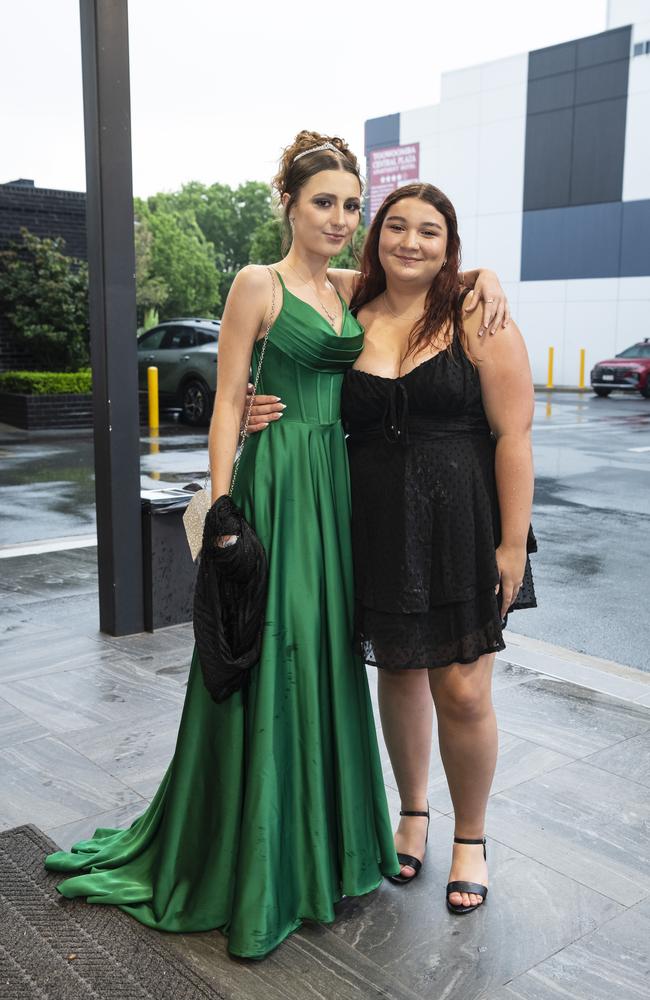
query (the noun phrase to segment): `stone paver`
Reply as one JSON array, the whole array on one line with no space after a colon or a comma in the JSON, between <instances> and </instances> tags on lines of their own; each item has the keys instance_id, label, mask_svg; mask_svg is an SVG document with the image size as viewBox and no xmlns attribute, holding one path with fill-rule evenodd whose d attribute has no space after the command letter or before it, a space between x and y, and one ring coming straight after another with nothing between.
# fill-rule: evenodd
<instances>
[{"instance_id":1,"label":"stone paver","mask_svg":"<svg viewBox=\"0 0 650 1000\"><path fill-rule=\"evenodd\" d=\"M345 999L435 1000L597 998L615 995L621 1000L647 996L650 968L646 944L650 917L650 763L650 705L644 704L647 681L614 664L599 672L565 650L548 654L519 637L497 662L494 688L502 749L488 813L489 900L482 911L459 921L447 913L443 902L453 831L450 800L434 739L430 785L432 820L426 863L419 879L406 888L385 883L372 895L339 903L337 920L332 926L306 925L263 963L232 962L219 932L165 938L234 1000L298 1000L335 995ZM33 821L65 848L102 827L126 827L145 809L173 753L192 647L191 626L117 639L98 634L93 548L4 560L0 597L0 829ZM397 817L399 802L387 754L381 745L390 811ZM375 703L375 676L369 674Z\"/></svg>"}]
</instances>

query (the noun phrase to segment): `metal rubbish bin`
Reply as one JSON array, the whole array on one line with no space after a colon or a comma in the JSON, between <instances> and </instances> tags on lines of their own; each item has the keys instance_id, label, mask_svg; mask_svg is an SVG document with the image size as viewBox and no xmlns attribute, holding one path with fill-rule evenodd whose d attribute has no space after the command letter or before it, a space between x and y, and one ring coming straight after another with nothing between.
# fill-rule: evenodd
<instances>
[{"instance_id":1,"label":"metal rubbish bin","mask_svg":"<svg viewBox=\"0 0 650 1000\"><path fill-rule=\"evenodd\" d=\"M143 491L141 495L143 554L144 608L144 628L149 631L172 625L191 621L194 590L197 567L192 560L183 525L182 517L196 487L188 488L174 488Z\"/></svg>"}]
</instances>

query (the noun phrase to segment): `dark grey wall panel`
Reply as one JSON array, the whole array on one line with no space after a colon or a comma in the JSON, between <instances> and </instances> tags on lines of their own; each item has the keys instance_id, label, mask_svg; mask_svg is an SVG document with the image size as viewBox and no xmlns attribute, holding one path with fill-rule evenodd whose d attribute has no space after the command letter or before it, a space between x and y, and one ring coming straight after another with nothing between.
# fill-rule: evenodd
<instances>
[{"instance_id":1,"label":"dark grey wall panel","mask_svg":"<svg viewBox=\"0 0 650 1000\"><path fill-rule=\"evenodd\" d=\"M570 205L580 205L621 200L622 195L625 137L626 99L621 98L576 107L574 111L574 123L570 199Z\"/></svg>"},{"instance_id":2,"label":"dark grey wall panel","mask_svg":"<svg viewBox=\"0 0 650 1000\"><path fill-rule=\"evenodd\" d=\"M523 214L522 238L521 281L566 279L568 267L567 244L567 227L568 223L567 210L563 208L529 212Z\"/></svg>"},{"instance_id":3,"label":"dark grey wall panel","mask_svg":"<svg viewBox=\"0 0 650 1000\"><path fill-rule=\"evenodd\" d=\"M564 206L569 203L572 156L573 109L565 109L529 116L527 122L525 160L524 211Z\"/></svg>"},{"instance_id":4,"label":"dark grey wall panel","mask_svg":"<svg viewBox=\"0 0 650 1000\"><path fill-rule=\"evenodd\" d=\"M639 276L650 275L650 200L623 203L623 213L620 276Z\"/></svg>"},{"instance_id":5,"label":"dark grey wall panel","mask_svg":"<svg viewBox=\"0 0 650 1000\"><path fill-rule=\"evenodd\" d=\"M365 123L365 149L366 155L371 149L382 146L386 146L399 145L400 133L400 113L394 114L368 120Z\"/></svg>"},{"instance_id":6,"label":"dark grey wall panel","mask_svg":"<svg viewBox=\"0 0 650 1000\"><path fill-rule=\"evenodd\" d=\"M577 67L580 68L623 59L629 59L631 34L631 27L627 26L580 39L577 43Z\"/></svg>"},{"instance_id":7,"label":"dark grey wall panel","mask_svg":"<svg viewBox=\"0 0 650 1000\"><path fill-rule=\"evenodd\" d=\"M608 204L579 205L565 210L567 217L567 278L593 278L618 276L620 256L622 209L621 201Z\"/></svg>"},{"instance_id":8,"label":"dark grey wall panel","mask_svg":"<svg viewBox=\"0 0 650 1000\"><path fill-rule=\"evenodd\" d=\"M527 111L528 115L564 108L572 107L575 102L575 90L576 76L575 72L571 72L543 77L535 80L530 80L528 84L527 103Z\"/></svg>"},{"instance_id":9,"label":"dark grey wall panel","mask_svg":"<svg viewBox=\"0 0 650 1000\"><path fill-rule=\"evenodd\" d=\"M573 70L576 66L577 54L577 42L570 42L529 52L529 80Z\"/></svg>"},{"instance_id":10,"label":"dark grey wall panel","mask_svg":"<svg viewBox=\"0 0 650 1000\"><path fill-rule=\"evenodd\" d=\"M609 204L590 205L523 213L521 281L611 277L617 277L619 272L622 220L622 202Z\"/></svg>"},{"instance_id":11,"label":"dark grey wall panel","mask_svg":"<svg viewBox=\"0 0 650 1000\"><path fill-rule=\"evenodd\" d=\"M620 201L622 196L630 41L630 27L624 27L569 43L531 52L529 58L524 191L524 211Z\"/></svg>"},{"instance_id":12,"label":"dark grey wall panel","mask_svg":"<svg viewBox=\"0 0 650 1000\"><path fill-rule=\"evenodd\" d=\"M629 61L628 59L578 70L576 74L575 104L583 104L601 100L627 96L629 71Z\"/></svg>"}]
</instances>

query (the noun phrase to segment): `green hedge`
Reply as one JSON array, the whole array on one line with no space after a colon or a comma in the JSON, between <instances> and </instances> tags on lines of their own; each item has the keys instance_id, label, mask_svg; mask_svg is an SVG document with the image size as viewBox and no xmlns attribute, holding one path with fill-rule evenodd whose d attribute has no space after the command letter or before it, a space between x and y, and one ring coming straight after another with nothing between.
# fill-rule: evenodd
<instances>
[{"instance_id":1,"label":"green hedge","mask_svg":"<svg viewBox=\"0 0 650 1000\"><path fill-rule=\"evenodd\" d=\"M92 382L90 369L76 372L50 373L46 372L14 371L0 373L0 392L15 393L27 395L72 394L87 394L92 392Z\"/></svg>"}]
</instances>

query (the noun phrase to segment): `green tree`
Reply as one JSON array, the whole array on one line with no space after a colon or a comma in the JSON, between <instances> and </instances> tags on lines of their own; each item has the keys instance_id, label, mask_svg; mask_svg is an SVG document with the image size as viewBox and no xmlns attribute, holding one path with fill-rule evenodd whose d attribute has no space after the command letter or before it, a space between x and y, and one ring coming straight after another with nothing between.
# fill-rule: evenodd
<instances>
[{"instance_id":1,"label":"green tree","mask_svg":"<svg viewBox=\"0 0 650 1000\"><path fill-rule=\"evenodd\" d=\"M282 248L282 228L278 219L271 218L259 225L253 235L250 247L249 262L257 264L268 264L279 261L283 257Z\"/></svg>"},{"instance_id":2,"label":"green tree","mask_svg":"<svg viewBox=\"0 0 650 1000\"><path fill-rule=\"evenodd\" d=\"M136 294L136 300L138 319L138 324L145 322L145 316L159 313L169 296L169 289L164 279L153 274L153 233L145 215L141 214L140 218L136 217L134 231Z\"/></svg>"},{"instance_id":3,"label":"green tree","mask_svg":"<svg viewBox=\"0 0 650 1000\"><path fill-rule=\"evenodd\" d=\"M272 216L270 190L268 185L258 182L245 182L234 189L227 185L217 183L207 186L195 180L184 185L178 192L155 195L148 203L164 204L175 211L192 214L204 235L214 248L216 265L224 272L235 272L249 262L251 239L258 226Z\"/></svg>"},{"instance_id":4,"label":"green tree","mask_svg":"<svg viewBox=\"0 0 650 1000\"><path fill-rule=\"evenodd\" d=\"M236 272L250 261L251 242L255 232L260 225L272 217L270 190L268 184L252 181L243 183L234 189L227 185L216 183L208 186L196 180L183 185L179 192L158 194L148 199L148 206L164 206L170 211L195 220L204 236L214 249L214 262L219 274L220 298L224 302Z\"/></svg>"},{"instance_id":5,"label":"green tree","mask_svg":"<svg viewBox=\"0 0 650 1000\"><path fill-rule=\"evenodd\" d=\"M136 200L135 214L139 221L144 219L152 234L151 248L151 275L164 282L169 294L161 312L162 318L178 315L216 315L220 309L219 279L214 263L214 248L206 239L197 223L193 212L189 210L181 211L175 210L166 195L155 195L146 202Z\"/></svg>"},{"instance_id":6,"label":"green tree","mask_svg":"<svg viewBox=\"0 0 650 1000\"><path fill-rule=\"evenodd\" d=\"M86 366L89 359L88 282L86 263L65 255L65 241L61 238L40 238L23 227L20 241L14 242L9 249L0 252L0 309L7 322L10 335L17 345L28 350L37 365L44 370L75 371Z\"/></svg>"},{"instance_id":7,"label":"green tree","mask_svg":"<svg viewBox=\"0 0 650 1000\"><path fill-rule=\"evenodd\" d=\"M233 198L235 209L235 217L234 236L231 262L227 261L230 270L238 270L250 261L251 243L255 232L261 224L274 219L269 185L258 182L251 181L239 185L233 192Z\"/></svg>"}]
</instances>

